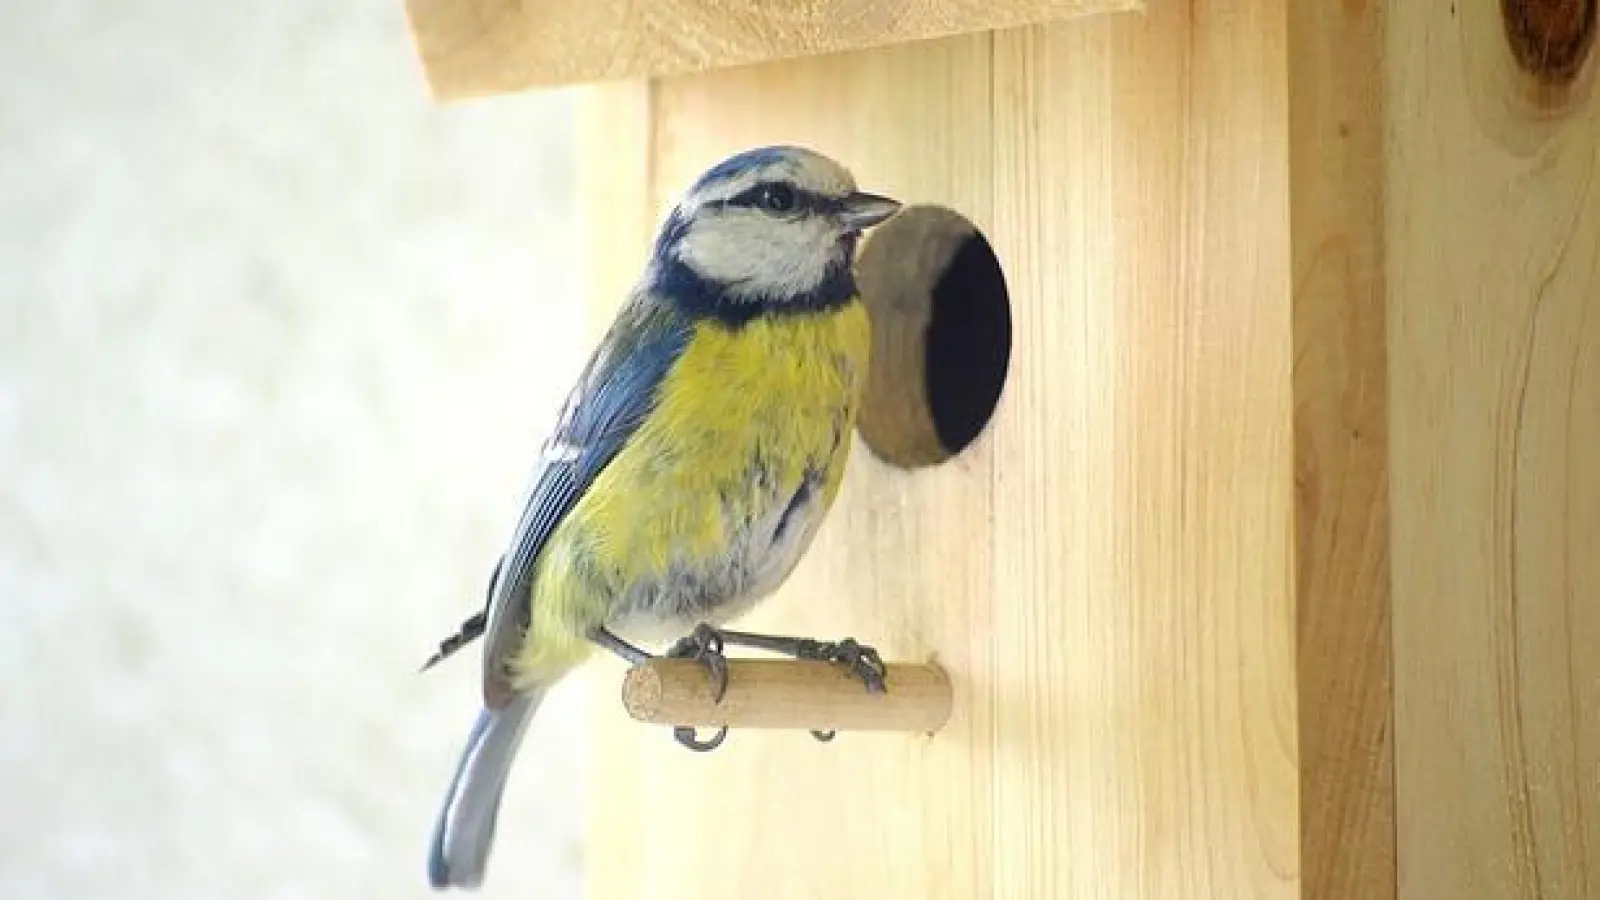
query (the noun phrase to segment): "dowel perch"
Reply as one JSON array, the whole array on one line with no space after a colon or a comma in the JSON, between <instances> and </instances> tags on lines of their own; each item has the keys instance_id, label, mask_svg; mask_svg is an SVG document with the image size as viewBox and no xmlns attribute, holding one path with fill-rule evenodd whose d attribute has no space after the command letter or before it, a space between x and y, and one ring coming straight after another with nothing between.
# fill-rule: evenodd
<instances>
[{"instance_id":1,"label":"dowel perch","mask_svg":"<svg viewBox=\"0 0 1600 900\"><path fill-rule=\"evenodd\" d=\"M868 692L861 680L836 663L808 660L729 659L727 689L719 704L714 697L713 682L704 664L695 660L656 658L632 667L625 676L621 693L624 707L632 718L643 723L679 726L830 731L873 731L936 732L946 723L952 708L952 688L946 672L935 664L886 664L886 693Z\"/></svg>"}]
</instances>

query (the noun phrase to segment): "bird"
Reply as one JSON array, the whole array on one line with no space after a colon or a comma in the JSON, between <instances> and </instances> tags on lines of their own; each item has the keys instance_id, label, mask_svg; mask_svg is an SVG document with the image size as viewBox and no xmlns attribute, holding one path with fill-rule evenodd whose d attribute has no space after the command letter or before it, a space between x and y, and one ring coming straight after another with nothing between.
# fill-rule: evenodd
<instances>
[{"instance_id":1,"label":"bird","mask_svg":"<svg viewBox=\"0 0 1600 900\"><path fill-rule=\"evenodd\" d=\"M852 270L862 233L899 213L902 202L862 190L842 163L807 147L775 144L741 151L710 166L693 181L661 220L645 266L571 389L543 445L513 533L490 574L482 609L466 620L423 666L425 670L482 636L482 702L434 825L427 872L433 889L477 889L484 879L504 790L527 727L549 689L600 649L635 664L653 657L640 644L672 645L666 655L700 659L716 680L718 699L728 682L723 648L729 644L845 664L872 690L883 691L884 667L875 650L850 639L826 641L724 630L782 584L802 559L840 491L868 369L872 326ZM721 742L727 728L706 742L685 726L674 733L687 748L707 751Z\"/></svg>"}]
</instances>

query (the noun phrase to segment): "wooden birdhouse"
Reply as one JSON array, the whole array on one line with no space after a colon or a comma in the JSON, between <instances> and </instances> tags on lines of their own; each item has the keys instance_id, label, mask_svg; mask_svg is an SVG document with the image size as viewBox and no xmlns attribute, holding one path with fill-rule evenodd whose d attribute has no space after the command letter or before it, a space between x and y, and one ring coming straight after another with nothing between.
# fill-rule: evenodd
<instances>
[{"instance_id":1,"label":"wooden birdhouse","mask_svg":"<svg viewBox=\"0 0 1600 900\"><path fill-rule=\"evenodd\" d=\"M661 214L702 168L739 149L777 143L806 145L844 162L865 188L909 204L862 245L859 268L878 331L867 406L840 505L793 579L743 624L778 633L859 637L895 660L936 661L951 679L949 718L934 734L845 732L826 745L797 730L736 730L716 753L691 754L621 710L615 665L596 675L589 889L592 898L1336 898L1582 898L1600 893L1600 200L1600 102L1593 96L1595 0L1473 2L1074 0L609 3L574 0L408 0L428 83L439 100L586 82L582 159L593 308L598 330L638 273Z\"/></svg>"}]
</instances>

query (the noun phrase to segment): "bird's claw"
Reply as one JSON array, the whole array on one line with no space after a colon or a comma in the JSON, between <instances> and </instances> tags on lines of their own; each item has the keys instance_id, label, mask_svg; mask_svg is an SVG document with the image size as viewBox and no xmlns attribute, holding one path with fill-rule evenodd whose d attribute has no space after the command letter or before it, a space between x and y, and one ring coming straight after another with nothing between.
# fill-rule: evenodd
<instances>
[{"instance_id":1,"label":"bird's claw","mask_svg":"<svg viewBox=\"0 0 1600 900\"><path fill-rule=\"evenodd\" d=\"M724 641L722 635L709 625L702 623L696 627L692 634L679 640L666 654L668 658L691 659L699 660L706 666L714 684L714 703L720 703L726 692L728 681L727 660L724 654ZM712 739L701 741L696 736L696 728L689 726L674 727L674 737L680 745L698 752L710 751L721 745L727 735L728 727L723 725Z\"/></svg>"},{"instance_id":2,"label":"bird's claw","mask_svg":"<svg viewBox=\"0 0 1600 900\"><path fill-rule=\"evenodd\" d=\"M886 668L875 648L861 645L853 639L846 638L838 642L823 642L808 640L800 642L796 654L800 659L812 659L845 664L853 674L864 682L870 693L885 693L887 689L884 681ZM835 731L814 731L810 732L817 741L826 742L834 739Z\"/></svg>"},{"instance_id":3,"label":"bird's claw","mask_svg":"<svg viewBox=\"0 0 1600 900\"><path fill-rule=\"evenodd\" d=\"M796 653L798 658L819 660L845 664L851 673L863 681L868 691L872 693L886 693L886 667L877 651L872 647L862 645L852 638L846 638L838 642L801 641Z\"/></svg>"},{"instance_id":4,"label":"bird's claw","mask_svg":"<svg viewBox=\"0 0 1600 900\"><path fill-rule=\"evenodd\" d=\"M724 653L725 640L717 630L706 624L699 624L691 635L681 639L665 654L669 658L698 660L706 666L714 682L714 702L720 703L726 692L728 681L727 659Z\"/></svg>"},{"instance_id":5,"label":"bird's claw","mask_svg":"<svg viewBox=\"0 0 1600 900\"><path fill-rule=\"evenodd\" d=\"M673 729L674 738L680 745L697 752L704 752L716 749L722 744L726 737L728 730L728 726L722 726L713 738L703 741L699 740L696 735L696 729L692 726L678 726Z\"/></svg>"}]
</instances>

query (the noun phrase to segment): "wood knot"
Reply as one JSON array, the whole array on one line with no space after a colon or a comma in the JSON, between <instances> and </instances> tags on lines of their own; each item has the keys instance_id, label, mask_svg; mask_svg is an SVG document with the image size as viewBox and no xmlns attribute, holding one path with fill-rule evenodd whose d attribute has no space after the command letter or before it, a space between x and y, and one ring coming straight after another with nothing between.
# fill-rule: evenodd
<instances>
[{"instance_id":1,"label":"wood knot","mask_svg":"<svg viewBox=\"0 0 1600 900\"><path fill-rule=\"evenodd\" d=\"M1501 0L1501 11L1510 48L1519 66L1543 84L1564 87L1576 78L1588 57L1594 35L1597 0Z\"/></svg>"}]
</instances>

